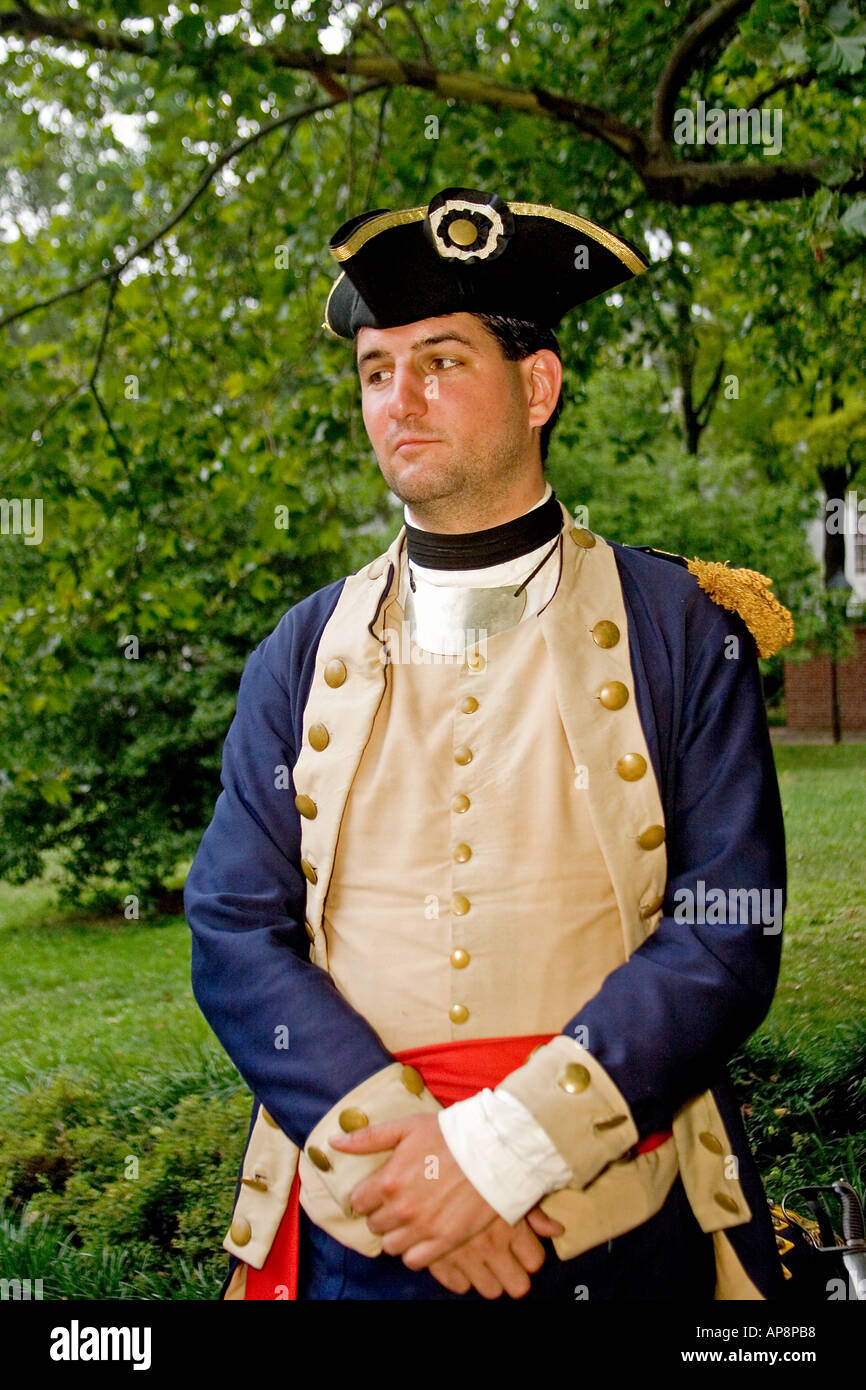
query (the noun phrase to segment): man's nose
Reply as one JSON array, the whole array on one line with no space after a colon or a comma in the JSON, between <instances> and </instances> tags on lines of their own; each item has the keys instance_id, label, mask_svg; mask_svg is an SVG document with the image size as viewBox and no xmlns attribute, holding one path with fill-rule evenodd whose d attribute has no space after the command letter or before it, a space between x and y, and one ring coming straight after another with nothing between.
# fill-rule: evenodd
<instances>
[{"instance_id":1,"label":"man's nose","mask_svg":"<svg viewBox=\"0 0 866 1390\"><path fill-rule=\"evenodd\" d=\"M424 380L420 372L410 364L404 363L394 367L389 398L389 414L397 420L410 416L422 415L426 410L427 401L424 388Z\"/></svg>"}]
</instances>

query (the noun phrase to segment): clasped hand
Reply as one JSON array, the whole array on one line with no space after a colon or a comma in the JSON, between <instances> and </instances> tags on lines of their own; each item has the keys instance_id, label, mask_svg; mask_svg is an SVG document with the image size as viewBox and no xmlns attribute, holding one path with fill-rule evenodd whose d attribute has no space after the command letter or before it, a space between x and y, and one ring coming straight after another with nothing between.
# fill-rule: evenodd
<instances>
[{"instance_id":1,"label":"clasped hand","mask_svg":"<svg viewBox=\"0 0 866 1390\"><path fill-rule=\"evenodd\" d=\"M474 1288L486 1298L496 1298L504 1292L515 1299L528 1293L531 1275L543 1266L546 1253L537 1236L558 1236L565 1228L545 1215L538 1205L514 1226L507 1223L470 1183L448 1148L435 1115L417 1114L329 1138L332 1147L352 1154L394 1150L384 1165L354 1189L350 1200L354 1211L364 1216L371 1231L381 1236L384 1253L401 1256L408 1269L419 1270L426 1267L443 1286L460 1295Z\"/></svg>"}]
</instances>

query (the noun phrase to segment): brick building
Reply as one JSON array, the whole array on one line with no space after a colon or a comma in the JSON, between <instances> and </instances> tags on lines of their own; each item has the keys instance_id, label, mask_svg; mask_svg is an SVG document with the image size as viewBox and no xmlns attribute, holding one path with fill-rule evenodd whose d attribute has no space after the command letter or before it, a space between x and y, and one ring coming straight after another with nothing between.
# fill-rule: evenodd
<instances>
[{"instance_id":1,"label":"brick building","mask_svg":"<svg viewBox=\"0 0 866 1390\"><path fill-rule=\"evenodd\" d=\"M785 661L786 724L789 729L819 731L830 731L832 726L831 707L831 675L829 658L816 657L804 662ZM856 625L853 630L857 649L847 661L838 663L837 683L842 733L866 731L866 625Z\"/></svg>"},{"instance_id":2,"label":"brick building","mask_svg":"<svg viewBox=\"0 0 866 1390\"><path fill-rule=\"evenodd\" d=\"M866 501L852 490L842 499L830 499L820 493L820 516L808 526L808 539L816 560L823 565L826 536L831 530L844 538L844 577L850 589L848 613L856 646L851 658L837 665L837 687L842 734L866 731L866 577ZM784 672L787 728L794 730L830 731L832 727L831 667L828 657L816 657L804 662L784 661Z\"/></svg>"}]
</instances>

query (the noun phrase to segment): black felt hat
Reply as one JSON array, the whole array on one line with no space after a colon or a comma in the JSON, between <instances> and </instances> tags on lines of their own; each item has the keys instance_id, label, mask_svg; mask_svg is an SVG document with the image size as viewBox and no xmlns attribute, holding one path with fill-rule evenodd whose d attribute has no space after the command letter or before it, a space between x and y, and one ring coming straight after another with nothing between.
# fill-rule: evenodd
<instances>
[{"instance_id":1,"label":"black felt hat","mask_svg":"<svg viewBox=\"0 0 866 1390\"><path fill-rule=\"evenodd\" d=\"M323 326L335 336L351 340L360 327L388 328L432 317L465 311L526 319L553 328L567 311L646 271L650 263L632 243L586 219L548 205L503 201L498 195L454 186L439 192L427 206L388 211L380 209L358 215L342 225L329 241L329 249L343 271L332 286L326 303Z\"/></svg>"}]
</instances>

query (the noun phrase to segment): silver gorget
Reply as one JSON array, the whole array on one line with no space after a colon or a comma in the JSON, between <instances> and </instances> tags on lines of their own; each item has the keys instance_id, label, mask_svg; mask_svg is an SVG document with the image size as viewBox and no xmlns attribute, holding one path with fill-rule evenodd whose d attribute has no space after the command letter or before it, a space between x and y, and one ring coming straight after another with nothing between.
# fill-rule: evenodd
<instances>
[{"instance_id":1,"label":"silver gorget","mask_svg":"<svg viewBox=\"0 0 866 1390\"><path fill-rule=\"evenodd\" d=\"M517 580L503 587L477 588L461 586L431 586L417 580L417 589L407 588L404 613L412 641L424 649L447 655L462 655L466 648L483 641L488 637L510 629L517 625L526 610L526 589L522 588L516 598Z\"/></svg>"}]
</instances>

